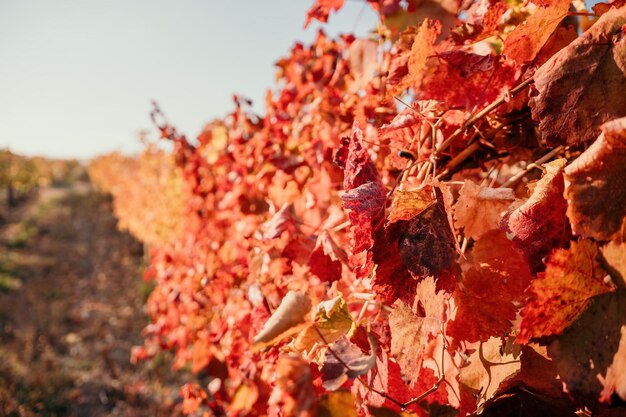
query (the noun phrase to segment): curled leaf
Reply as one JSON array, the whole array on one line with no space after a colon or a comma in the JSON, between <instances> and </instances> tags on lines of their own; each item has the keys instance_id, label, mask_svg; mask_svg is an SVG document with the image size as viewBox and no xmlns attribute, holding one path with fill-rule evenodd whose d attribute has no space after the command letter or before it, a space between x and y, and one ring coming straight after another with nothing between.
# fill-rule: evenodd
<instances>
[{"instance_id":1,"label":"curled leaf","mask_svg":"<svg viewBox=\"0 0 626 417\"><path fill-rule=\"evenodd\" d=\"M282 339L298 331L300 327L305 321L306 316L311 308L311 301L309 297L302 292L294 291L289 291L283 299L281 303L268 320L259 334L254 338L253 345L254 349L259 349L276 344Z\"/></svg>"},{"instance_id":2,"label":"curled leaf","mask_svg":"<svg viewBox=\"0 0 626 417\"><path fill-rule=\"evenodd\" d=\"M323 231L318 237L315 247L312 252L307 263L312 273L318 277L323 281L328 282L333 282L341 277L342 263L347 261L347 257L345 253L332 239L327 231Z\"/></svg>"},{"instance_id":3,"label":"curled leaf","mask_svg":"<svg viewBox=\"0 0 626 417\"><path fill-rule=\"evenodd\" d=\"M626 176L626 117L607 122L602 127L602 133L594 143L565 169L565 177L567 181L565 195L568 201L567 215L570 220L574 233L586 237L590 237L600 240L609 240L621 233L626 216L626 188L623 183Z\"/></svg>"},{"instance_id":4,"label":"curled leaf","mask_svg":"<svg viewBox=\"0 0 626 417\"><path fill-rule=\"evenodd\" d=\"M316 308L314 322L299 333L294 342L294 348L300 351L309 350L316 343L324 342L331 343L344 336L352 329L354 322L348 310L346 302L339 296L332 299L321 302Z\"/></svg>"},{"instance_id":5,"label":"curled leaf","mask_svg":"<svg viewBox=\"0 0 626 417\"><path fill-rule=\"evenodd\" d=\"M386 224L392 224L400 220L409 220L419 215L425 210L435 203L433 196L432 190L429 186L418 190L396 190L394 194Z\"/></svg>"},{"instance_id":6,"label":"curled leaf","mask_svg":"<svg viewBox=\"0 0 626 417\"><path fill-rule=\"evenodd\" d=\"M512 235L513 247L523 253L534 271L543 269L542 259L549 254L552 249L564 246L569 241L570 233L569 223L566 216L567 202L563 196L564 186L563 168L566 163L566 159L558 159L545 165L546 171L542 179L536 183L532 194L523 204L513 211L506 220L506 227Z\"/></svg>"},{"instance_id":7,"label":"curled leaf","mask_svg":"<svg viewBox=\"0 0 626 417\"><path fill-rule=\"evenodd\" d=\"M591 28L568 46L557 53L536 71L534 78L534 91L529 102L534 120L538 120L542 138L548 145L577 145L589 142L598 135L600 126L609 120L626 115L626 38L621 30L626 21L626 6L618 9L613 9L603 14Z\"/></svg>"},{"instance_id":8,"label":"curled leaf","mask_svg":"<svg viewBox=\"0 0 626 417\"><path fill-rule=\"evenodd\" d=\"M370 354L363 353L359 347L344 337L335 342L327 353L325 362L321 369L324 388L330 391L334 391L340 388L345 382L349 380L365 374L376 364L376 358L377 342L371 334L367 334L370 345Z\"/></svg>"}]
</instances>

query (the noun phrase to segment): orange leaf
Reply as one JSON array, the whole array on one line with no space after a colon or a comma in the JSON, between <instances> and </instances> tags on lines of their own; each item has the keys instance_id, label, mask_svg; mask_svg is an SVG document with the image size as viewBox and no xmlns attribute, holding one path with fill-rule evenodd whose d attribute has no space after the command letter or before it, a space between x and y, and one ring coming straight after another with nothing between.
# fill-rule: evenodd
<instances>
[{"instance_id":1,"label":"orange leaf","mask_svg":"<svg viewBox=\"0 0 626 417\"><path fill-rule=\"evenodd\" d=\"M504 45L503 54L520 64L524 64L533 61L550 36L555 30L561 21L567 14L570 2L569 0L563 0L547 7L538 8L536 12L532 15L522 24L517 26L513 31L506 39Z\"/></svg>"},{"instance_id":2,"label":"orange leaf","mask_svg":"<svg viewBox=\"0 0 626 417\"><path fill-rule=\"evenodd\" d=\"M470 238L476 239L489 230L498 229L500 221L507 208L516 200L512 190L508 188L492 188L479 186L475 184L470 180L466 180L460 191L460 195L458 200L454 207L455 226L459 228L464 228L465 235Z\"/></svg>"},{"instance_id":3,"label":"orange leaf","mask_svg":"<svg viewBox=\"0 0 626 417\"><path fill-rule=\"evenodd\" d=\"M540 274L537 280L532 283L531 288L533 299L522 311L522 320L520 324L520 332L517 338L517 343L526 344L533 338L562 333L571 323L575 321L586 308L593 297L613 291L612 287L604 283L605 273L597 260L598 250L597 244L589 240L583 240L579 242L572 242L571 249L559 249L554 252L549 259L545 273Z\"/></svg>"},{"instance_id":4,"label":"orange leaf","mask_svg":"<svg viewBox=\"0 0 626 417\"><path fill-rule=\"evenodd\" d=\"M399 190L395 191L391 206L389 215L387 219L387 225L392 224L400 220L409 220L419 215L425 210L429 208L434 202L432 189L428 187L423 189L406 191L404 190Z\"/></svg>"},{"instance_id":5,"label":"orange leaf","mask_svg":"<svg viewBox=\"0 0 626 417\"><path fill-rule=\"evenodd\" d=\"M565 169L565 176L568 183L565 190L565 196L569 202L567 211L574 233L586 237L590 237L600 240L609 240L621 232L626 216L626 188L623 183L626 176L626 117L606 123L602 127L602 133L594 143Z\"/></svg>"}]
</instances>

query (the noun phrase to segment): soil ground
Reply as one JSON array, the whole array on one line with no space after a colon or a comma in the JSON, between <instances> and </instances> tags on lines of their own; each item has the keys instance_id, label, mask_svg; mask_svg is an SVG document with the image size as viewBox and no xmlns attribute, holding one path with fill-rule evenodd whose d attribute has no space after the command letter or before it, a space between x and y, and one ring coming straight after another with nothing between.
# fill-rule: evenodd
<instances>
[{"instance_id":1,"label":"soil ground","mask_svg":"<svg viewBox=\"0 0 626 417\"><path fill-rule=\"evenodd\" d=\"M44 188L16 208L4 209L0 229L0 416L167 416L179 414L180 404L178 392L186 376L172 371L167 356L159 356L149 362L136 365L130 364L130 348L142 343L141 331L149 321L145 311L145 301L151 287L142 281L143 254L142 245L127 234L117 230L109 199L91 190L89 183L79 183L69 188Z\"/></svg>"}]
</instances>

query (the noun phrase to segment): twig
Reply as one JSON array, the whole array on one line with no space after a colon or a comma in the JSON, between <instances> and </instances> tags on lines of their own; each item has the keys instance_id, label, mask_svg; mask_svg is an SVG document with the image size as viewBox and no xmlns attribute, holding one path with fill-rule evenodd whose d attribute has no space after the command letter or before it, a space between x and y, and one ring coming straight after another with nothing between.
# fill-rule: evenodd
<instances>
[{"instance_id":1,"label":"twig","mask_svg":"<svg viewBox=\"0 0 626 417\"><path fill-rule=\"evenodd\" d=\"M330 346L325 337L314 323L312 326L313 328L317 333L320 338L326 346L333 357L343 366L349 371L353 371L352 370L333 350Z\"/></svg>"},{"instance_id":2,"label":"twig","mask_svg":"<svg viewBox=\"0 0 626 417\"><path fill-rule=\"evenodd\" d=\"M369 300L365 300L361 309L358 316L357 315L356 323L359 323L362 319L366 312L370 302Z\"/></svg>"},{"instance_id":3,"label":"twig","mask_svg":"<svg viewBox=\"0 0 626 417\"><path fill-rule=\"evenodd\" d=\"M587 12L581 12L578 11L574 12L567 12L567 16L575 16L594 17L599 17L599 15L595 13Z\"/></svg>"},{"instance_id":4,"label":"twig","mask_svg":"<svg viewBox=\"0 0 626 417\"><path fill-rule=\"evenodd\" d=\"M555 156L563 151L566 148L562 145L557 147L532 163L527 165L526 168L516 174L500 186L501 187L508 187L518 182L525 175L531 170L537 167L537 165L547 162Z\"/></svg>"},{"instance_id":5,"label":"twig","mask_svg":"<svg viewBox=\"0 0 626 417\"><path fill-rule=\"evenodd\" d=\"M495 101L473 116L466 121L453 133L436 149L435 154L439 154L448 148L452 142L453 142L466 131L466 129L470 127L478 121L507 101L502 97ZM518 93L533 82L533 78L529 78L521 83L510 91L509 94L511 97Z\"/></svg>"},{"instance_id":6,"label":"twig","mask_svg":"<svg viewBox=\"0 0 626 417\"><path fill-rule=\"evenodd\" d=\"M350 221L348 220L338 225L330 229L333 231L340 231L350 226Z\"/></svg>"},{"instance_id":7,"label":"twig","mask_svg":"<svg viewBox=\"0 0 626 417\"><path fill-rule=\"evenodd\" d=\"M481 147L480 142L476 141L467 147L457 155L445 165L445 170L438 175L437 176L437 180L449 174L451 171L453 169L462 163Z\"/></svg>"},{"instance_id":8,"label":"twig","mask_svg":"<svg viewBox=\"0 0 626 417\"><path fill-rule=\"evenodd\" d=\"M447 341L443 333L441 334L443 341L441 372L439 378L432 387L418 396L406 402L402 402L392 397L385 393L374 388L360 376L356 378L368 390L377 394L392 402L403 410L420 401L437 390L442 382L445 382L444 362L445 358L445 353L447 350ZM324 336L314 323L312 326L333 357L348 371L352 371L349 365L344 362L334 351Z\"/></svg>"}]
</instances>

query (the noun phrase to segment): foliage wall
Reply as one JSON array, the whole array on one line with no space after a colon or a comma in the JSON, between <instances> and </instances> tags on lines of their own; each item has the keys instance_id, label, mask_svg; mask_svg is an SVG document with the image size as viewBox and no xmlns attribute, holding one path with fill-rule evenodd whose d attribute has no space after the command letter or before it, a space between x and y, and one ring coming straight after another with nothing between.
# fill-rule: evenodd
<instances>
[{"instance_id":1,"label":"foliage wall","mask_svg":"<svg viewBox=\"0 0 626 417\"><path fill-rule=\"evenodd\" d=\"M267 92L264 115L253 114L245 98L235 97L235 109L224 118L210 123L194 142L188 140L169 125L157 107L152 115L164 138L174 143L173 157L187 194L181 235L156 246L146 277L157 282L148 304L153 321L147 328L146 346L135 350L135 360L152 356L161 348L176 351L177 367L190 366L199 378L182 389L186 411L192 415L376 415L462 416L478 412L488 415L623 415L626 396L626 249L624 242L626 207L626 9L620 1L588 9L578 0L497 1L371 0L366 3L380 14L380 24L369 40L346 35L331 40L321 31L312 45L297 44L277 64L277 87ZM305 20L323 19L343 6L343 0L316 0ZM136 210L117 211L123 223L146 215L140 203ZM140 189L146 179L137 171L118 180Z\"/></svg>"}]
</instances>

